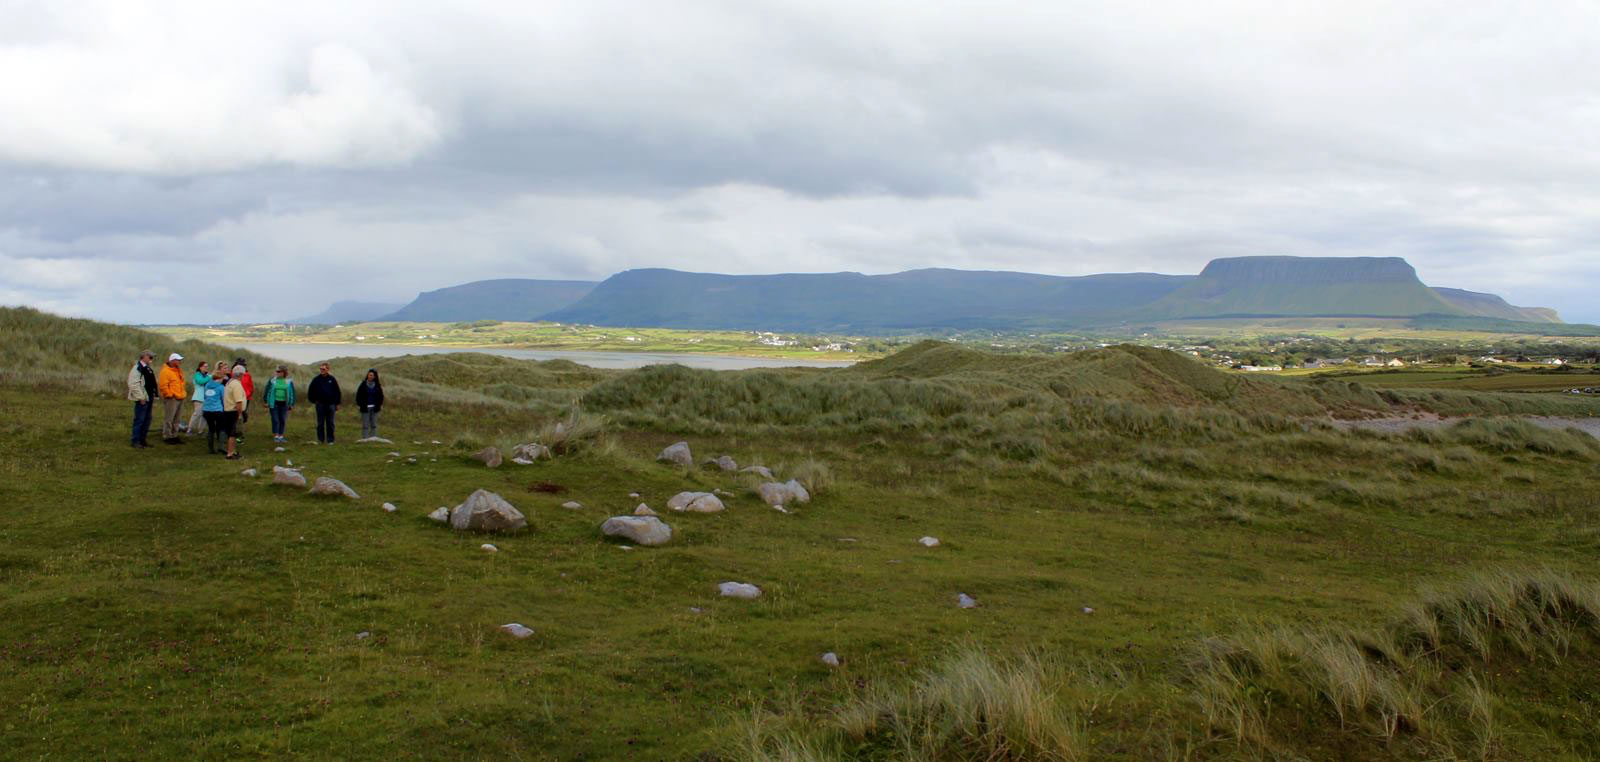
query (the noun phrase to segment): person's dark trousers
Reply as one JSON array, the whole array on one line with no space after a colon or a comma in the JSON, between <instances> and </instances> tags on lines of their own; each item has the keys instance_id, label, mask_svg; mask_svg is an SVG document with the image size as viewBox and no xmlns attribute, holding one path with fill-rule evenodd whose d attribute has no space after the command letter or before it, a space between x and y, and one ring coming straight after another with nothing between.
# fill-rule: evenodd
<instances>
[{"instance_id":1,"label":"person's dark trousers","mask_svg":"<svg viewBox=\"0 0 1600 762\"><path fill-rule=\"evenodd\" d=\"M152 403L148 402L134 402L133 419L130 444L134 446L145 446L148 432L152 419Z\"/></svg>"},{"instance_id":2,"label":"person's dark trousers","mask_svg":"<svg viewBox=\"0 0 1600 762\"><path fill-rule=\"evenodd\" d=\"M271 424L272 432L274 436L283 436L285 431L286 421L288 409L287 404L279 402L275 402L269 406L269 413Z\"/></svg>"},{"instance_id":3,"label":"person's dark trousers","mask_svg":"<svg viewBox=\"0 0 1600 762\"><path fill-rule=\"evenodd\" d=\"M334 419L335 409L333 405L322 404L318 403L316 407L316 416L317 438L319 443L330 443L334 441L335 431Z\"/></svg>"},{"instance_id":4,"label":"person's dark trousers","mask_svg":"<svg viewBox=\"0 0 1600 762\"><path fill-rule=\"evenodd\" d=\"M220 442L225 449L226 441L226 434L222 431L221 412L203 412L203 416L207 426L207 438L208 452L217 453L217 447Z\"/></svg>"}]
</instances>

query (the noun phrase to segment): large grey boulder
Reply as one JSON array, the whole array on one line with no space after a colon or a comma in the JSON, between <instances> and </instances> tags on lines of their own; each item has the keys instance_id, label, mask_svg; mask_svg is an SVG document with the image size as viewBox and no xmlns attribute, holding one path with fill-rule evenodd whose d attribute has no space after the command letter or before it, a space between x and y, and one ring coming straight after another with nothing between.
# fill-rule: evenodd
<instances>
[{"instance_id":1,"label":"large grey boulder","mask_svg":"<svg viewBox=\"0 0 1600 762\"><path fill-rule=\"evenodd\" d=\"M472 493L464 502L453 509L450 515L450 523L453 529L461 530L507 532L523 529L527 524L525 516L498 494L480 489Z\"/></svg>"},{"instance_id":2,"label":"large grey boulder","mask_svg":"<svg viewBox=\"0 0 1600 762\"><path fill-rule=\"evenodd\" d=\"M658 518L653 516L615 516L607 519L601 526L602 533L609 537L622 537L642 546L656 546L663 545L670 541L672 536L672 529Z\"/></svg>"},{"instance_id":3,"label":"large grey boulder","mask_svg":"<svg viewBox=\"0 0 1600 762\"><path fill-rule=\"evenodd\" d=\"M310 494L324 496L342 496L353 499L359 499L359 495L351 488L340 480L330 477L324 476L317 478L310 489Z\"/></svg>"},{"instance_id":4,"label":"large grey boulder","mask_svg":"<svg viewBox=\"0 0 1600 762\"><path fill-rule=\"evenodd\" d=\"M497 447L489 446L474 454L473 458L482 462L489 468L498 468L503 462L501 453Z\"/></svg>"},{"instance_id":5,"label":"large grey boulder","mask_svg":"<svg viewBox=\"0 0 1600 762\"><path fill-rule=\"evenodd\" d=\"M656 460L668 462L683 466L692 466L694 462L689 445L685 442L678 442L663 449Z\"/></svg>"},{"instance_id":6,"label":"large grey boulder","mask_svg":"<svg viewBox=\"0 0 1600 762\"><path fill-rule=\"evenodd\" d=\"M763 501L772 506L781 506L810 502L810 495L798 481L791 480L785 483L765 482L757 486L757 492Z\"/></svg>"},{"instance_id":7,"label":"large grey boulder","mask_svg":"<svg viewBox=\"0 0 1600 762\"><path fill-rule=\"evenodd\" d=\"M681 512L685 511L692 512L709 513L722 511L725 507L721 501L716 495L706 492L686 492L679 493L668 500L667 505L668 509Z\"/></svg>"},{"instance_id":8,"label":"large grey boulder","mask_svg":"<svg viewBox=\"0 0 1600 762\"><path fill-rule=\"evenodd\" d=\"M287 468L280 466L274 466L272 484L289 486L299 488L305 488L308 484L300 471L296 469Z\"/></svg>"}]
</instances>

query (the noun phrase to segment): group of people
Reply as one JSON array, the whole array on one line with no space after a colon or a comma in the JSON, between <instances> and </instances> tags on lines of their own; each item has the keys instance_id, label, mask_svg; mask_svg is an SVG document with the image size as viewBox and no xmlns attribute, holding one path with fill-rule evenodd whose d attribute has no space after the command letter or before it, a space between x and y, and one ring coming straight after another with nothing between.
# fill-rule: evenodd
<instances>
[{"instance_id":1,"label":"group of people","mask_svg":"<svg viewBox=\"0 0 1600 762\"><path fill-rule=\"evenodd\" d=\"M186 358L174 351L159 371L152 367L156 353L145 349L127 376L127 396L134 406L130 444L135 448L149 448L148 436L157 399L162 405L161 437L165 444L183 444L185 435L207 434L208 452L239 460L239 449L256 389L244 358L212 364L200 360L187 383L181 363ZM327 363L321 363L318 374L307 385L306 398L315 408L318 444L335 443L335 415L343 403L342 392ZM298 401L296 386L285 365L279 365L263 387L258 403L268 410L274 442L285 443L288 416ZM369 369L355 396L361 417L363 438L376 437L384 393L377 369ZM183 402L192 401L192 412L186 424L183 420Z\"/></svg>"}]
</instances>

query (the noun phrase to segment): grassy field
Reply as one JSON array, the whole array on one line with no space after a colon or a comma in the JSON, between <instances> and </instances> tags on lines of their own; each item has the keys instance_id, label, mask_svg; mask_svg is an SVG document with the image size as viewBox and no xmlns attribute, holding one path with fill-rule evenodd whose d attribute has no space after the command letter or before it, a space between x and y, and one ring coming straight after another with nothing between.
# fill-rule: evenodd
<instances>
[{"instance_id":1,"label":"grassy field","mask_svg":"<svg viewBox=\"0 0 1600 762\"><path fill-rule=\"evenodd\" d=\"M1506 332L1420 325L1411 318L1364 318L1356 317L1322 318L1297 317L1293 318L1228 318L1159 322L1151 328L1164 335L1202 338L1227 337L1253 337L1288 334L1315 336L1344 340L1392 340L1425 341L1450 344L1485 344L1490 345L1549 342L1589 345L1600 344L1600 339L1584 334L1576 336L1552 323L1550 333L1510 333Z\"/></svg>"},{"instance_id":2,"label":"grassy field","mask_svg":"<svg viewBox=\"0 0 1600 762\"><path fill-rule=\"evenodd\" d=\"M852 361L882 356L892 350L893 343L845 336L816 336L784 335L783 340L802 342L795 345L763 345L761 333L746 331L699 331L653 328L620 328L541 323L479 321L462 323L372 322L330 326L269 325L201 326L157 326L150 330L175 338L227 343L234 342L357 343L456 346L466 349L488 347L575 350L697 353L797 359ZM842 349L812 349L835 343L849 345ZM764 337L772 341L779 337L769 334Z\"/></svg>"},{"instance_id":3,"label":"grassy field","mask_svg":"<svg viewBox=\"0 0 1600 762\"><path fill-rule=\"evenodd\" d=\"M1378 389L1347 379L1281 380L1223 374L1173 353L1127 346L1054 357L1002 356L932 342L849 368L711 372L668 366L621 372L466 354L382 360L390 398L381 426L396 445L354 445L351 413L337 447L312 447L309 412L295 411L287 453L271 453L264 418L252 421L243 462L225 462L196 443L138 451L126 447L127 404L116 391L135 352L162 339L136 330L0 309L0 408L0 599L0 747L12 758L996 759L1589 759L1600 746L1600 593L1592 567L1600 542L1593 488L1600 473L1600 441L1578 432L1545 430L1496 414L1600 415L1600 400L1433 389ZM661 447L682 439L702 458L725 453L805 481L815 500L782 514L757 500L750 477L654 462ZM492 537L454 533L424 517L480 488L497 491L529 515L530 532ZM555 460L490 470L467 456L481 446L549 438L558 419L581 432ZM644 501L676 532L666 547L625 549L599 535L598 524ZM1336 430L1326 420L1420 410L1476 417L1453 426L1398 435ZM238 473L286 461L349 482L361 499L318 498ZM685 489L729 491L727 512L699 516L663 511L666 498ZM719 581L755 582L765 593L753 602L718 597ZM496 629L508 621L534 628L524 641ZM352 381L364 361L335 364ZM185 344L190 357L224 350Z\"/></svg>"},{"instance_id":4,"label":"grassy field","mask_svg":"<svg viewBox=\"0 0 1600 762\"><path fill-rule=\"evenodd\" d=\"M1384 388L1423 388L1499 392L1534 392L1559 393L1571 390L1600 387L1600 369L1587 367L1556 370L1540 367L1499 366L1493 369L1443 366L1438 367L1342 371L1312 370L1286 373L1315 377L1349 379L1370 386Z\"/></svg>"}]
</instances>

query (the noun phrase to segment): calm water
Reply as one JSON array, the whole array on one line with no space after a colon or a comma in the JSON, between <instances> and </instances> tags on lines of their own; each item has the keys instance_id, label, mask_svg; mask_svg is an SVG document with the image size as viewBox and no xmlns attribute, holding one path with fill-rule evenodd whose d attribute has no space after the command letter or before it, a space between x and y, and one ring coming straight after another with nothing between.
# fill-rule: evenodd
<instances>
[{"instance_id":1,"label":"calm water","mask_svg":"<svg viewBox=\"0 0 1600 762\"><path fill-rule=\"evenodd\" d=\"M540 360L563 359L595 368L629 369L658 364L680 364L688 367L721 370L780 367L843 367L849 363L682 353L646 353L640 352L479 348L444 346L348 343L240 343L232 346L293 363L307 364L336 357L382 358L411 355L471 352L491 354L521 359Z\"/></svg>"}]
</instances>

